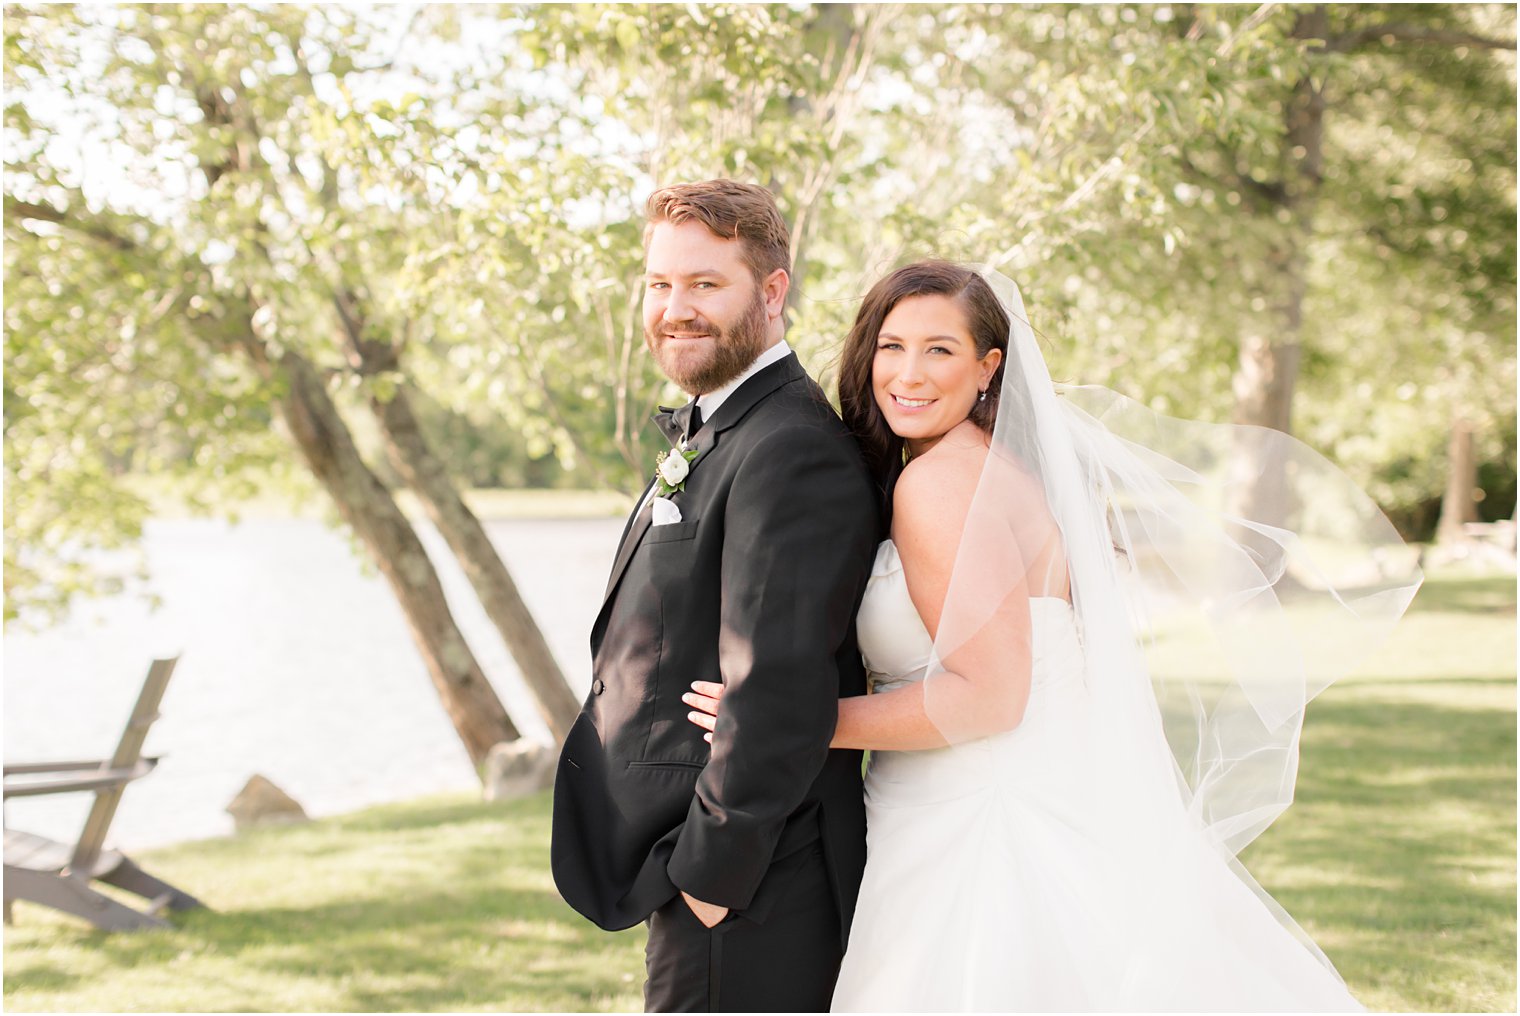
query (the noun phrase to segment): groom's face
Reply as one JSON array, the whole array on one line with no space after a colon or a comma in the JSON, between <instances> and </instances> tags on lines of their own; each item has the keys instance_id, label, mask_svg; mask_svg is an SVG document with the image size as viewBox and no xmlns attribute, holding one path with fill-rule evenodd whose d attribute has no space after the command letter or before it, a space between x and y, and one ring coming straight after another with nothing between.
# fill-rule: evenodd
<instances>
[{"instance_id":1,"label":"groom's face","mask_svg":"<svg viewBox=\"0 0 1520 1016\"><path fill-rule=\"evenodd\" d=\"M741 241L718 238L700 222L690 221L677 225L661 221L651 231L647 248L643 317L646 342L664 373L692 396L717 390L740 375L766 347L768 313L764 293L742 256Z\"/></svg>"}]
</instances>

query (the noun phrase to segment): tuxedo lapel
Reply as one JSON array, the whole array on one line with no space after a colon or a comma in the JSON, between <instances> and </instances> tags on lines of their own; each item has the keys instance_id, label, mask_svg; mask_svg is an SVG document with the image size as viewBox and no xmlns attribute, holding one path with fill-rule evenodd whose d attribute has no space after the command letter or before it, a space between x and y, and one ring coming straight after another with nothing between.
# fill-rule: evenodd
<instances>
[{"instance_id":1,"label":"tuxedo lapel","mask_svg":"<svg viewBox=\"0 0 1520 1016\"><path fill-rule=\"evenodd\" d=\"M735 426L759 403L785 384L807 378L806 374L794 353L790 353L780 360L762 370L746 381L726 399L699 433L697 440L701 441L703 435L710 432L716 434Z\"/></svg>"},{"instance_id":2,"label":"tuxedo lapel","mask_svg":"<svg viewBox=\"0 0 1520 1016\"><path fill-rule=\"evenodd\" d=\"M795 355L790 354L750 378L723 402L714 415L687 446L698 453L689 466L694 471L706 456L717 447L723 433L739 424L755 406L787 383L807 377Z\"/></svg>"},{"instance_id":3,"label":"tuxedo lapel","mask_svg":"<svg viewBox=\"0 0 1520 1016\"><path fill-rule=\"evenodd\" d=\"M653 498L647 498L650 487L646 487L646 500L636 514L631 517L618 550L604 594L604 601L610 597L628 563L651 524Z\"/></svg>"},{"instance_id":4,"label":"tuxedo lapel","mask_svg":"<svg viewBox=\"0 0 1520 1016\"><path fill-rule=\"evenodd\" d=\"M638 509L630 515L623 532L605 590L603 602L592 628L591 640L593 647L598 645L608 619L608 611L612 595L628 563L652 520L652 499L648 496L656 481L652 478L644 489ZM643 503L646 499L651 503Z\"/></svg>"},{"instance_id":5,"label":"tuxedo lapel","mask_svg":"<svg viewBox=\"0 0 1520 1016\"><path fill-rule=\"evenodd\" d=\"M604 592L604 610L633 555L651 526L653 497L648 496L656 481L652 479L641 498L642 506L626 528ZM700 461L716 444L717 430L705 428L689 443L688 448L697 451L697 456L692 460L689 468L693 470ZM671 499L679 498L682 492L676 492Z\"/></svg>"},{"instance_id":6,"label":"tuxedo lapel","mask_svg":"<svg viewBox=\"0 0 1520 1016\"><path fill-rule=\"evenodd\" d=\"M636 521L642 512L642 508L657 480L657 477L651 477L636 503L636 511L630 514L618 541L618 556L621 556L623 548L627 542ZM616 557L613 570L616 571Z\"/></svg>"},{"instance_id":7,"label":"tuxedo lapel","mask_svg":"<svg viewBox=\"0 0 1520 1016\"><path fill-rule=\"evenodd\" d=\"M717 446L723 432L737 425L753 408L783 385L807 376L794 354L790 354L751 377L726 399L717 411L688 444L688 449L697 451L689 466L692 473ZM656 480L652 478L640 500L645 502L626 527L604 593L604 600L595 630L599 629L608 605L628 565L651 525L653 498L647 497ZM664 433L670 433L670 411L662 409L653 419ZM681 497L679 491L673 497Z\"/></svg>"}]
</instances>

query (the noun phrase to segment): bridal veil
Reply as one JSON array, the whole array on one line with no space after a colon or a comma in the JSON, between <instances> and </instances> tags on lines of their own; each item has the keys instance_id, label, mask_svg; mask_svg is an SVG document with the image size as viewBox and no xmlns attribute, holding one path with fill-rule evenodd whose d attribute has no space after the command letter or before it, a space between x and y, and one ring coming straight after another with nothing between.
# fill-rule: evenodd
<instances>
[{"instance_id":1,"label":"bridal veil","mask_svg":"<svg viewBox=\"0 0 1520 1016\"><path fill-rule=\"evenodd\" d=\"M1328 966L1328 962L1234 858L1293 801L1300 737L1308 702L1385 640L1422 581L1416 560L1375 504L1335 465L1286 433L1246 426L1169 419L1106 388L1054 386L1014 282L994 271L981 271L1010 318L1009 340L990 453L968 515L924 685L926 711L952 745L984 735L988 714L1021 709L1029 694L1028 652L1007 653L1008 633L1029 631L1029 599L1052 587L1047 574L1031 574L1030 562L1064 559L1083 653L1091 757L1081 761L1101 774L1103 826L1128 855L1137 878L1154 879L1158 912L1188 893L1197 850L1212 853ZM965 681L974 680L979 697L964 694Z\"/></svg>"}]
</instances>

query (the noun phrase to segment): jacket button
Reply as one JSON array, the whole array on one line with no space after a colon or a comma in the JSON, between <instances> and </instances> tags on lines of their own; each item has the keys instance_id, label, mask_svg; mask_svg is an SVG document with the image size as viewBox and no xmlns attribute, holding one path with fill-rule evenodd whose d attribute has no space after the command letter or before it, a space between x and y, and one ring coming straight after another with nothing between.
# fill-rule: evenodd
<instances>
[{"instance_id":1,"label":"jacket button","mask_svg":"<svg viewBox=\"0 0 1520 1016\"><path fill-rule=\"evenodd\" d=\"M595 679L592 688L594 694L601 695L605 690L605 683L600 679Z\"/></svg>"}]
</instances>

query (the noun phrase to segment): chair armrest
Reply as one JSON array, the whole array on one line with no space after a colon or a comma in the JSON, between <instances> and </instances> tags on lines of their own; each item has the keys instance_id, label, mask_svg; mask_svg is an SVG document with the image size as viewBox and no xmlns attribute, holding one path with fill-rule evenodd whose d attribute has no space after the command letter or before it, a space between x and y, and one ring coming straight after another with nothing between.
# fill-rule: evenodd
<instances>
[{"instance_id":1,"label":"chair armrest","mask_svg":"<svg viewBox=\"0 0 1520 1016\"><path fill-rule=\"evenodd\" d=\"M76 771L100 769L109 765L109 759L96 759L92 760L5 764L3 768L4 776L50 772Z\"/></svg>"},{"instance_id":2,"label":"chair armrest","mask_svg":"<svg viewBox=\"0 0 1520 1016\"><path fill-rule=\"evenodd\" d=\"M63 775L55 769L19 775L15 779L8 775L4 780L3 795L4 799L87 791L97 791L122 785L147 775L157 763L157 758L144 758L128 769L98 769L86 775Z\"/></svg>"}]
</instances>

